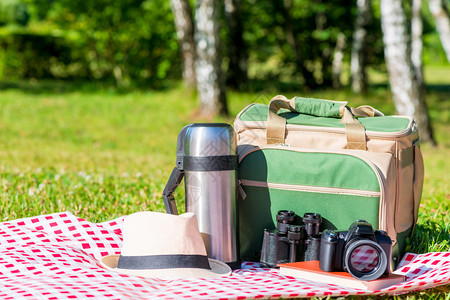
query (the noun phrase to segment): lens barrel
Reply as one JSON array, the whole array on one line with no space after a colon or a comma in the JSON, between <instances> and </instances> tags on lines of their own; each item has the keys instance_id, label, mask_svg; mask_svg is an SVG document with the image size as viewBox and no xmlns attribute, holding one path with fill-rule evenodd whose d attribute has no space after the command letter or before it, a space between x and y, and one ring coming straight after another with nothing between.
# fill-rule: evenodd
<instances>
[{"instance_id":1,"label":"lens barrel","mask_svg":"<svg viewBox=\"0 0 450 300\"><path fill-rule=\"evenodd\" d=\"M344 267L354 278L365 281L375 280L384 274L388 263L386 253L378 243L368 239L360 239L355 241L354 241L347 245L344 254Z\"/></svg>"}]
</instances>

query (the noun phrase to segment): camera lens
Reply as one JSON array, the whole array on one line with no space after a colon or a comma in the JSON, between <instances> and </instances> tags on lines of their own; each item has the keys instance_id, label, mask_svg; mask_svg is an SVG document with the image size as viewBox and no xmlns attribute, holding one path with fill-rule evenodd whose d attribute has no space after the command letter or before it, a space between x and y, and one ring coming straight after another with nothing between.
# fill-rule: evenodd
<instances>
[{"instance_id":1,"label":"camera lens","mask_svg":"<svg viewBox=\"0 0 450 300\"><path fill-rule=\"evenodd\" d=\"M357 279L366 281L378 279L385 272L387 265L387 257L384 251L379 244L371 240L365 239L357 240L346 247L344 264L348 272Z\"/></svg>"},{"instance_id":2,"label":"camera lens","mask_svg":"<svg viewBox=\"0 0 450 300\"><path fill-rule=\"evenodd\" d=\"M379 256L377 251L372 246L366 245L361 245L354 249L350 257L350 263L357 271L365 273L371 272L378 266L379 262Z\"/></svg>"}]
</instances>

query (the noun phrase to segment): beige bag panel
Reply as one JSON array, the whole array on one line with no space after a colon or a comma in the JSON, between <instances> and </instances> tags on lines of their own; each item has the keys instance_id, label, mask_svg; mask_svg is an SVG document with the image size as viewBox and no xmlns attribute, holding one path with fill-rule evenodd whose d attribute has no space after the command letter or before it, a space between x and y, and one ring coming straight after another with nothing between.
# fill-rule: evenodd
<instances>
[{"instance_id":1,"label":"beige bag panel","mask_svg":"<svg viewBox=\"0 0 450 300\"><path fill-rule=\"evenodd\" d=\"M394 224L395 214L396 192L396 168L395 159L393 155L389 153L379 153L356 150L352 150L358 152L358 155L366 158L377 166L381 172L386 186L384 197L381 201L380 206L379 219L380 229L386 231L393 241L396 242L396 236L398 231ZM387 215L382 215L383 205ZM386 228L381 224L386 223Z\"/></svg>"},{"instance_id":2,"label":"beige bag panel","mask_svg":"<svg viewBox=\"0 0 450 300\"><path fill-rule=\"evenodd\" d=\"M414 168L413 161L414 155L413 150L414 152L413 146L399 151L398 168L399 172L398 173L397 199L395 225L398 232L402 232L408 229L413 225L414 219L414 197L413 190Z\"/></svg>"},{"instance_id":3,"label":"beige bag panel","mask_svg":"<svg viewBox=\"0 0 450 300\"><path fill-rule=\"evenodd\" d=\"M418 212L422 195L423 186L424 178L424 163L422 155L420 150L418 146L414 144L414 170L415 168L414 175L413 187L414 189L414 222L416 222L418 218Z\"/></svg>"},{"instance_id":4,"label":"beige bag panel","mask_svg":"<svg viewBox=\"0 0 450 300\"><path fill-rule=\"evenodd\" d=\"M414 143L418 141L419 137L418 131L416 130L412 130L410 134L396 139L398 151L402 151L404 149L410 148ZM412 128L414 129L415 127L415 122Z\"/></svg>"},{"instance_id":5,"label":"beige bag panel","mask_svg":"<svg viewBox=\"0 0 450 300\"><path fill-rule=\"evenodd\" d=\"M399 151L398 170L399 168L398 176L399 180L398 185L398 202L396 210L396 228L398 232L402 232L410 228L417 220L422 192L424 176L424 165L421 152L417 144L410 147Z\"/></svg>"},{"instance_id":6,"label":"beige bag panel","mask_svg":"<svg viewBox=\"0 0 450 300\"><path fill-rule=\"evenodd\" d=\"M312 131L290 130L288 125L288 130L286 133L285 143L293 147L296 147L308 149L346 149L347 145L347 140L345 134L320 131ZM238 145L248 144L253 145L266 145L266 132L265 128L246 129L241 127L236 129L238 140ZM396 144L394 140L374 139L367 139L367 147L369 152L387 153L396 154Z\"/></svg>"}]
</instances>

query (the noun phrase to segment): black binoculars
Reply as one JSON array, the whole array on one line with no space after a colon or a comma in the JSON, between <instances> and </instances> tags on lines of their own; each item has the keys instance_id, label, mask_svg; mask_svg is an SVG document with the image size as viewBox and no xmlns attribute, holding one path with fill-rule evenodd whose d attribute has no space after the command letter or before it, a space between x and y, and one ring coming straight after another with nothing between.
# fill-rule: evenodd
<instances>
[{"instance_id":1,"label":"black binoculars","mask_svg":"<svg viewBox=\"0 0 450 300\"><path fill-rule=\"evenodd\" d=\"M301 261L319 260L320 240L319 228L322 221L320 214L314 213L305 213L302 219L303 225L294 225L295 212L287 210L282 210L277 213L276 219L277 221L276 229L264 229L264 235L260 263L261 267L275 268L278 264Z\"/></svg>"}]
</instances>

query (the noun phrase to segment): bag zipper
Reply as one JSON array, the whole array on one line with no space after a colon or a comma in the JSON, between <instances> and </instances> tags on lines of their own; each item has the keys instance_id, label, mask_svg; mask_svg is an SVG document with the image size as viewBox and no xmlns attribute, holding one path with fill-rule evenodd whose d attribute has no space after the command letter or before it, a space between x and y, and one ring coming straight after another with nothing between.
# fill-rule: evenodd
<instances>
[{"instance_id":1,"label":"bag zipper","mask_svg":"<svg viewBox=\"0 0 450 300\"><path fill-rule=\"evenodd\" d=\"M239 192L243 200L245 200L247 196L243 188L243 185L242 180L238 179L238 186Z\"/></svg>"},{"instance_id":2,"label":"bag zipper","mask_svg":"<svg viewBox=\"0 0 450 300\"><path fill-rule=\"evenodd\" d=\"M277 189L294 191L309 192L329 194L339 194L357 196L380 197L381 192L370 191L353 189L337 188L326 187L314 186L298 185L292 184L285 184L265 182L261 181L247 180L239 180L241 185L244 186L263 187Z\"/></svg>"},{"instance_id":3,"label":"bag zipper","mask_svg":"<svg viewBox=\"0 0 450 300\"><path fill-rule=\"evenodd\" d=\"M278 149L292 151L296 152L311 153L320 153L339 154L351 156L358 158L362 160L368 164L372 169L377 177L380 187L380 192L375 192L379 194L380 199L379 218L379 229L390 232L387 227L388 227L387 217L388 213L386 196L386 180L383 175L381 170L372 162L362 155L358 155L358 152L354 152L350 153L344 150L328 150L324 151L324 150L319 151L311 149L305 149L287 146L285 145L279 145L275 146L263 146L255 148L247 152L239 158L239 163L249 154L258 151L268 149ZM242 189L241 185L246 180L240 180L239 183L240 189ZM330 189L336 189L334 188L327 188Z\"/></svg>"}]
</instances>

